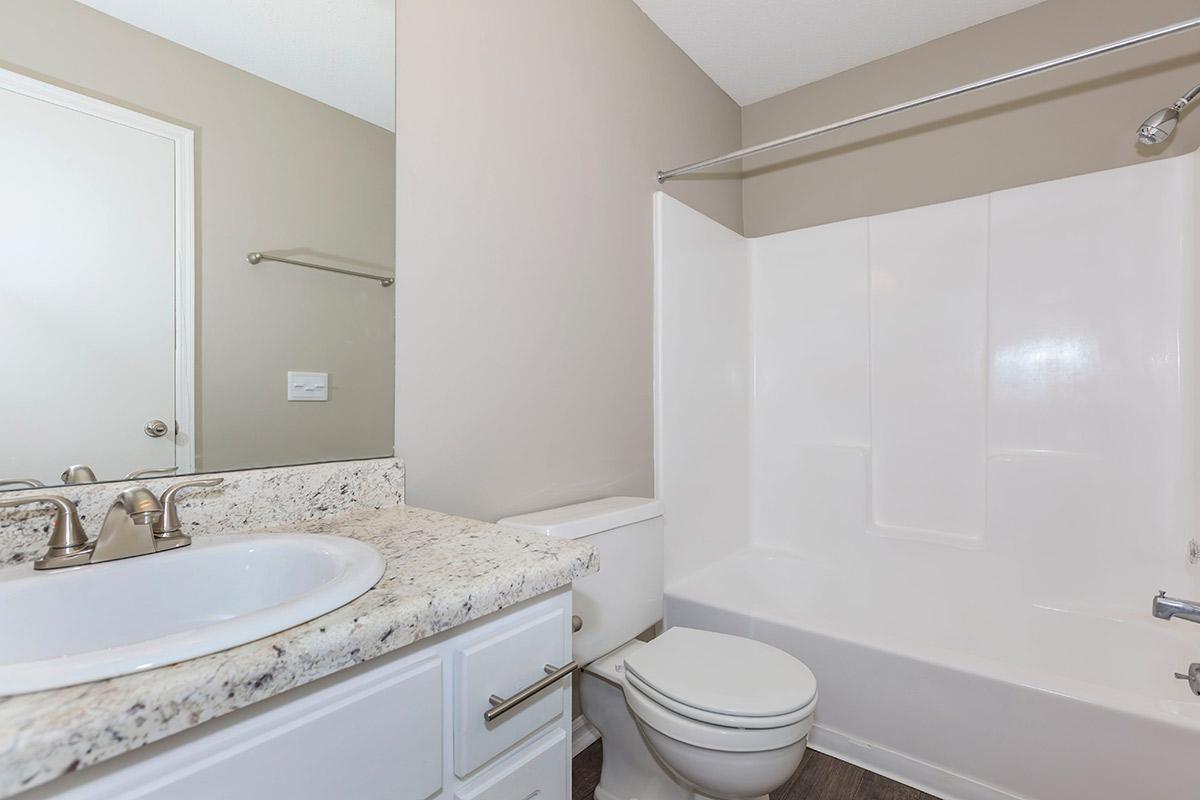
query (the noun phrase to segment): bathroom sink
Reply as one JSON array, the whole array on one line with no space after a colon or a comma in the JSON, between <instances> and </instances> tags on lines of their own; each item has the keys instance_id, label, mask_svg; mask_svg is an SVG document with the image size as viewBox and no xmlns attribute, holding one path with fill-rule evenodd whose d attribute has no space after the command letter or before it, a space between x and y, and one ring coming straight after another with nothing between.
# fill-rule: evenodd
<instances>
[{"instance_id":1,"label":"bathroom sink","mask_svg":"<svg viewBox=\"0 0 1200 800\"><path fill-rule=\"evenodd\" d=\"M190 547L106 563L36 573L29 564L0 570L0 695L21 694L148 670L243 644L313 619L351 601L371 588L384 573L384 560L372 546L350 538L315 534L263 534L196 537Z\"/></svg>"}]
</instances>

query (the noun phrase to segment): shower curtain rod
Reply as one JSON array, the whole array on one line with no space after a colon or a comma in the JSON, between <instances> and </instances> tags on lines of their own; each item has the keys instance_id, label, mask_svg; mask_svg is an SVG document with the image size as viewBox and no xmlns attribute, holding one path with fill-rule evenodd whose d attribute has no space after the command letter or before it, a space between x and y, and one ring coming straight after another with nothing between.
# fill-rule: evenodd
<instances>
[{"instance_id":1,"label":"shower curtain rod","mask_svg":"<svg viewBox=\"0 0 1200 800\"><path fill-rule=\"evenodd\" d=\"M1174 34L1200 27L1200 16L1140 34L1008 72L836 122L739 150L714 158L658 172L657 179L660 184L669 179L732 161L769 151L837 130L935 102L1120 50Z\"/></svg>"}]
</instances>

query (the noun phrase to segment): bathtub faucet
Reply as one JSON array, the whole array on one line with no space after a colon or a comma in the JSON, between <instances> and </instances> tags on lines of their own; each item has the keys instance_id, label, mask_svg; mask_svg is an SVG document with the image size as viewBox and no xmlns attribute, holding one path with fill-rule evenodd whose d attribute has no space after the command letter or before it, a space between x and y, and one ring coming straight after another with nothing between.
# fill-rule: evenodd
<instances>
[{"instance_id":1,"label":"bathtub faucet","mask_svg":"<svg viewBox=\"0 0 1200 800\"><path fill-rule=\"evenodd\" d=\"M1153 616L1160 619L1168 620L1176 616L1192 622L1200 623L1200 603L1183 600L1166 596L1165 591L1161 591L1153 598L1152 609Z\"/></svg>"}]
</instances>

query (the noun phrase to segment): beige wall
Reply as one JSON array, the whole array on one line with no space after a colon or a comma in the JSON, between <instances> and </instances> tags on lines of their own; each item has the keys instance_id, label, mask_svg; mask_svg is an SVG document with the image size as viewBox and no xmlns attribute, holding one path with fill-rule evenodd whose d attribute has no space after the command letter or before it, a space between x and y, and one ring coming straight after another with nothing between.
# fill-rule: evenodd
<instances>
[{"instance_id":1,"label":"beige wall","mask_svg":"<svg viewBox=\"0 0 1200 800\"><path fill-rule=\"evenodd\" d=\"M1196 0L1053 0L739 110L627 0L513 0L502 4L400 0L398 7L398 302L397 449L408 461L411 502L487 519L607 494L652 492L651 331L652 312L650 203L655 169L679 165L1192 16ZM734 229L757 235L915 206L1182 153L1200 145L1200 123L1184 124L1168 148L1141 150L1133 135L1141 120L1200 80L1200 33L1186 35L899 116L750 161L744 182L728 168L667 183L668 192Z\"/></svg>"},{"instance_id":2,"label":"beige wall","mask_svg":"<svg viewBox=\"0 0 1200 800\"><path fill-rule=\"evenodd\" d=\"M69 0L4 0L0 14L0 66L106 99L194 129L197 143L198 468L213 469L390 454L393 440L394 291L372 282L279 265L248 266L244 255L251 250L300 250L390 273L394 257L394 137L386 130L123 23ZM325 403L286 403L285 380L288 369L331 372L331 400Z\"/></svg>"},{"instance_id":3,"label":"beige wall","mask_svg":"<svg viewBox=\"0 0 1200 800\"><path fill-rule=\"evenodd\" d=\"M611 494L652 493L652 198L655 170L739 146L739 109L628 0L508 0L504 2L398 0L398 121L397 450L407 460L410 503L486 519ZM674 182L668 191L733 228L741 227L741 199L737 179Z\"/></svg>"},{"instance_id":4,"label":"beige wall","mask_svg":"<svg viewBox=\"0 0 1200 800\"><path fill-rule=\"evenodd\" d=\"M1152 112L1168 104L1200 80L1200 33L1193 32L860 126L746 161L743 191L745 234L755 236L931 203L1183 153L1200 146L1200 118L1183 123L1168 147L1147 149L1135 144L1135 128ZM743 143L754 144L1195 16L1200 9L1195 0L1051 0L743 108Z\"/></svg>"}]
</instances>

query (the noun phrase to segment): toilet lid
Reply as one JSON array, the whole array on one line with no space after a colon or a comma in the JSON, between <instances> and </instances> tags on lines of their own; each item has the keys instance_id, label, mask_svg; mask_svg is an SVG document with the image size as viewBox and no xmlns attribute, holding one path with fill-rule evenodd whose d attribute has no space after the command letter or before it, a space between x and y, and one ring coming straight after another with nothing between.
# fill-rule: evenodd
<instances>
[{"instance_id":1,"label":"toilet lid","mask_svg":"<svg viewBox=\"0 0 1200 800\"><path fill-rule=\"evenodd\" d=\"M817 689L814 675L800 660L775 647L747 638L675 626L627 655L624 662L625 669L654 690L683 705L709 712L730 716L771 717L786 715L808 706L815 697Z\"/></svg>"}]
</instances>

